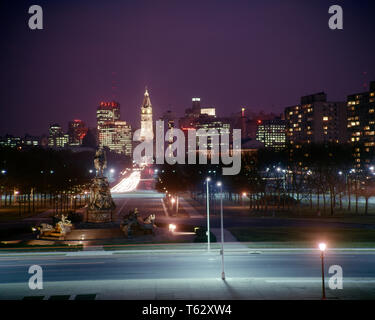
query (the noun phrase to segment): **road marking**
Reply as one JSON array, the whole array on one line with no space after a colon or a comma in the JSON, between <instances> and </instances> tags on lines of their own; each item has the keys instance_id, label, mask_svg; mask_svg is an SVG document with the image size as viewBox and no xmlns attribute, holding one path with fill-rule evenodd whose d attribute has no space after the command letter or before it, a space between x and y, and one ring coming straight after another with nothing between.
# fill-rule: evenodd
<instances>
[{"instance_id":1,"label":"road marking","mask_svg":"<svg viewBox=\"0 0 375 320\"><path fill-rule=\"evenodd\" d=\"M62 263L59 262L55 263L40 263L41 266L47 266L56 265L58 266L63 265L77 265L94 264L105 264L105 262L88 262L66 263ZM29 264L15 264L11 265L0 265L0 267L4 268L11 267L28 267L31 265Z\"/></svg>"},{"instance_id":2,"label":"road marking","mask_svg":"<svg viewBox=\"0 0 375 320\"><path fill-rule=\"evenodd\" d=\"M161 202L163 207L164 212L167 217L169 217L166 207L163 200L164 199L160 199Z\"/></svg>"},{"instance_id":3,"label":"road marking","mask_svg":"<svg viewBox=\"0 0 375 320\"><path fill-rule=\"evenodd\" d=\"M289 283L287 282L294 283L301 283L305 282L314 283L320 283L323 281L320 279L281 279L279 280L266 280L266 282L271 283ZM346 283L374 283L375 281L375 280L345 280L344 278L343 282Z\"/></svg>"}]
</instances>

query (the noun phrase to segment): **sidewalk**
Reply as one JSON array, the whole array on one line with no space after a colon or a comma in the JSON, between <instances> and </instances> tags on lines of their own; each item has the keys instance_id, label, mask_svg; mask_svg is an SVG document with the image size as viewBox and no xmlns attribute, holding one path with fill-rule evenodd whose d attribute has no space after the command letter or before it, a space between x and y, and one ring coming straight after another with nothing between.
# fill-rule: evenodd
<instances>
[{"instance_id":1,"label":"sidewalk","mask_svg":"<svg viewBox=\"0 0 375 320\"><path fill-rule=\"evenodd\" d=\"M225 229L223 230L224 238L224 250L227 249L233 250L240 249L249 249L246 245L240 242L238 242L236 238L232 235L230 231L229 231ZM221 229L219 228L211 228L211 232L216 236L217 243L221 244Z\"/></svg>"},{"instance_id":2,"label":"sidewalk","mask_svg":"<svg viewBox=\"0 0 375 320\"><path fill-rule=\"evenodd\" d=\"M98 300L133 300L137 299L168 300L198 300L202 299L215 300L241 300L245 299L256 300L271 300L275 299L288 300L303 300L310 299L317 300L321 299L321 278L233 278L228 273L226 281L221 280L219 274L208 279L150 279L79 281L68 281L44 282L44 290L29 290L26 283L0 284L0 299L19 299L32 296L43 296L47 298L52 295L69 295L73 296L83 294L87 295L94 294ZM375 299L374 279L345 279L343 290L330 290L327 285L327 299Z\"/></svg>"}]
</instances>

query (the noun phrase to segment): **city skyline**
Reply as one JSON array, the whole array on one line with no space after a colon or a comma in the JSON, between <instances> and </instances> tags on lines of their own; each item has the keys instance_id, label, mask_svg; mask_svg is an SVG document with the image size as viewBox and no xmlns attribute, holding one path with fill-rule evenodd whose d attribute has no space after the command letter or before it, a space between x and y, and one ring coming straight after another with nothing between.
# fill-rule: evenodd
<instances>
[{"instance_id":1,"label":"city skyline","mask_svg":"<svg viewBox=\"0 0 375 320\"><path fill-rule=\"evenodd\" d=\"M2 20L7 31L2 43L3 49L1 54L5 72L0 77L1 95L0 122L0 136L8 133L16 135L27 133L41 135L51 123L57 122L65 126L72 119L83 119L89 127L95 126L95 116L93 112L100 101L117 100L123 105L122 117L133 126L139 123L140 96L147 85L153 97L155 118L159 118L166 110L171 110L181 117L193 97L201 97L203 106L216 107L218 115L229 116L227 109L240 111L243 106L248 110L281 113L286 106L297 104L300 96L324 91L335 101L345 101L348 93L364 91L363 84L375 78L375 63L372 57L370 30L373 26L370 1L363 1L360 6L348 1L341 1L345 11L345 30L333 31L328 28L328 9L326 1L315 1L314 5L292 1L274 2L272 6L256 1L239 1L235 4L207 0L204 4L193 1L174 3L168 1L150 4L144 1L133 3L95 2L89 7L79 4L81 10L69 11L70 2L45 4L45 29L38 31L28 30L26 22L28 5L25 0L15 3L3 2L1 13L6 14ZM347 59L356 56L358 47L362 48L361 59ZM101 14L106 16L105 23L100 20ZM306 19L307 12L315 19Z\"/></svg>"}]
</instances>

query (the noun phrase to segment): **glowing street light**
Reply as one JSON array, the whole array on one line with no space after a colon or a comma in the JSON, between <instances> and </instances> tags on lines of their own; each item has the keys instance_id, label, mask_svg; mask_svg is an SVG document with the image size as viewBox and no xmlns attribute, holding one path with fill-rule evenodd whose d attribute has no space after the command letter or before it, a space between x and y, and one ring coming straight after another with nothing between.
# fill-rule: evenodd
<instances>
[{"instance_id":1,"label":"glowing street light","mask_svg":"<svg viewBox=\"0 0 375 320\"><path fill-rule=\"evenodd\" d=\"M322 279L322 299L326 299L325 288L324 271L324 252L326 249L326 244L324 243L319 243L319 248L321 252L321 261Z\"/></svg>"},{"instance_id":2,"label":"glowing street light","mask_svg":"<svg viewBox=\"0 0 375 320\"><path fill-rule=\"evenodd\" d=\"M176 225L174 224L169 224L169 231L173 233L176 229Z\"/></svg>"},{"instance_id":3,"label":"glowing street light","mask_svg":"<svg viewBox=\"0 0 375 320\"><path fill-rule=\"evenodd\" d=\"M221 253L220 251L222 258L222 275L221 273L222 280L225 280L224 261L224 241L223 222L223 199L222 184L221 182L217 182L217 186L220 187L220 192L221 196L220 205L221 225Z\"/></svg>"}]
</instances>

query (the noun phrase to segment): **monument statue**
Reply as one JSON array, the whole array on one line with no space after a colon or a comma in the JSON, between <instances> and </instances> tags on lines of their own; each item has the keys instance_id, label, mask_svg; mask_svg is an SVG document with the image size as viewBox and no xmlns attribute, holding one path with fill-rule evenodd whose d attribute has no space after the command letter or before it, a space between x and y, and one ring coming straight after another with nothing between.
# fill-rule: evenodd
<instances>
[{"instance_id":1,"label":"monument statue","mask_svg":"<svg viewBox=\"0 0 375 320\"><path fill-rule=\"evenodd\" d=\"M112 213L115 208L115 205L111 195L110 190L109 183L107 179L104 175L104 170L107 166L106 155L104 149L101 147L99 147L95 154L94 163L96 171L96 175L92 182L90 189L90 199L87 210L87 222L94 222L98 223L103 222L110 222L112 219Z\"/></svg>"},{"instance_id":2,"label":"monument statue","mask_svg":"<svg viewBox=\"0 0 375 320\"><path fill-rule=\"evenodd\" d=\"M94 164L96 171L96 176L101 177L103 177L104 169L107 167L107 163L106 156L104 149L101 147L99 147L95 154L94 160Z\"/></svg>"},{"instance_id":3,"label":"monument statue","mask_svg":"<svg viewBox=\"0 0 375 320\"><path fill-rule=\"evenodd\" d=\"M124 233L126 237L130 238L134 235L155 234L156 225L154 224L155 218L155 214L151 214L143 219L139 216L139 212L136 207L133 211L129 211L129 213L123 217L123 221L120 226L120 228Z\"/></svg>"}]
</instances>

